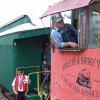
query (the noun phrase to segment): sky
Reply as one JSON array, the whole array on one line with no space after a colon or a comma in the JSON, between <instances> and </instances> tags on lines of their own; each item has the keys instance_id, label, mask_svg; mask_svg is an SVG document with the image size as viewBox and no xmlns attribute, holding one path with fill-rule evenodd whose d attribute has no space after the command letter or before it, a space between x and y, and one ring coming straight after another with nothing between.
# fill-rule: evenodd
<instances>
[{"instance_id":1,"label":"sky","mask_svg":"<svg viewBox=\"0 0 100 100\"><path fill-rule=\"evenodd\" d=\"M0 26L4 25L5 23L9 22L14 19L20 16L25 14L26 15L27 15L31 18L32 22L38 26L41 25L39 26L43 25L41 20L38 18L41 17L44 12L48 9L50 5L54 4L56 2L63 1L61 0L0 0ZM47 19L51 19L49 18L44 18L43 20L44 24L48 26L47 24L49 23Z\"/></svg>"}]
</instances>

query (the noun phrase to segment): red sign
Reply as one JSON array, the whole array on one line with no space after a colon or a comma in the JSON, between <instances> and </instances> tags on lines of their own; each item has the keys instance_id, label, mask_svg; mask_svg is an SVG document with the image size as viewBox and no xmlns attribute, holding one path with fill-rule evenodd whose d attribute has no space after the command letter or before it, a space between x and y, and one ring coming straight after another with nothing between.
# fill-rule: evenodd
<instances>
[{"instance_id":1,"label":"red sign","mask_svg":"<svg viewBox=\"0 0 100 100\"><path fill-rule=\"evenodd\" d=\"M94 50L88 50L81 52L61 52L57 51L51 56L53 56L52 66L52 77L51 88L52 86L51 93L51 100L85 100L100 100L100 77L99 79L100 73L100 57L98 56L99 52L100 51L96 49ZM54 60L55 58L55 62Z\"/></svg>"}]
</instances>

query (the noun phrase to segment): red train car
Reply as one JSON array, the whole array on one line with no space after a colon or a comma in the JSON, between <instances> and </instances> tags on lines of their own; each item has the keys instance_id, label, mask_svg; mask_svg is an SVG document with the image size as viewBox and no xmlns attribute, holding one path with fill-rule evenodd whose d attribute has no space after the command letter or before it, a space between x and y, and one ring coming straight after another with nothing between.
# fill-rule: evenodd
<instances>
[{"instance_id":1,"label":"red train car","mask_svg":"<svg viewBox=\"0 0 100 100\"><path fill-rule=\"evenodd\" d=\"M72 19L72 25L76 25L76 28L78 32L78 48L62 48L64 49L56 48L58 47L54 44L53 48L51 50L51 100L100 100L100 55L99 56L100 52L100 0L67 0L61 3L57 4L56 4L50 7L42 16L42 18L53 14L57 12L63 12L71 10L72 12L72 16L71 21Z\"/></svg>"}]
</instances>

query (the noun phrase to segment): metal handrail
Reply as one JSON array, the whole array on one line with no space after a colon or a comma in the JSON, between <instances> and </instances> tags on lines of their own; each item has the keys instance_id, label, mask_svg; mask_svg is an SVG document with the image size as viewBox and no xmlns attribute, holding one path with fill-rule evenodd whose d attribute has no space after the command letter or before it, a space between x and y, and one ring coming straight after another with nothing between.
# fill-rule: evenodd
<instances>
[{"instance_id":1,"label":"metal handrail","mask_svg":"<svg viewBox=\"0 0 100 100\"><path fill-rule=\"evenodd\" d=\"M30 68L39 67L41 66L30 66L26 67L20 67L16 68L16 75L17 77L17 72L19 68Z\"/></svg>"},{"instance_id":2,"label":"metal handrail","mask_svg":"<svg viewBox=\"0 0 100 100\"><path fill-rule=\"evenodd\" d=\"M51 72L50 70L48 74L42 83L41 86L41 97L40 95L41 99L42 100L42 90L44 83L49 76ZM47 96L49 93L45 96L45 100L47 100Z\"/></svg>"},{"instance_id":3,"label":"metal handrail","mask_svg":"<svg viewBox=\"0 0 100 100\"><path fill-rule=\"evenodd\" d=\"M49 96L48 95L47 100L50 98L50 93Z\"/></svg>"},{"instance_id":4,"label":"metal handrail","mask_svg":"<svg viewBox=\"0 0 100 100\"><path fill-rule=\"evenodd\" d=\"M41 99L41 94L44 93L45 97L46 96L45 92L44 92L39 91L39 74L42 73L47 72L51 72L49 71L41 71L39 72L33 72L28 74L28 77L33 74L37 74L37 82L38 90L38 94L40 97ZM25 93L26 96L30 96L28 95L27 94L29 90L28 79L27 81L27 91Z\"/></svg>"}]
</instances>

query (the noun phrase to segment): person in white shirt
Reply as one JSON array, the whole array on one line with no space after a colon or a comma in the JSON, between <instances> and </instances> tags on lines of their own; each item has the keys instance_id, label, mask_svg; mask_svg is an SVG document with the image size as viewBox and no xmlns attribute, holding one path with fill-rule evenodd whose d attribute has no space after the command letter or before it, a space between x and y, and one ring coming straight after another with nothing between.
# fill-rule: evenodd
<instances>
[{"instance_id":1,"label":"person in white shirt","mask_svg":"<svg viewBox=\"0 0 100 100\"><path fill-rule=\"evenodd\" d=\"M15 77L15 78L12 83L13 90L14 92L17 96L17 100L27 100L27 96L26 98L25 93L27 90L27 84L30 84L30 81L28 76L23 74L25 73L24 72L22 68L19 68L17 73L19 74Z\"/></svg>"}]
</instances>

